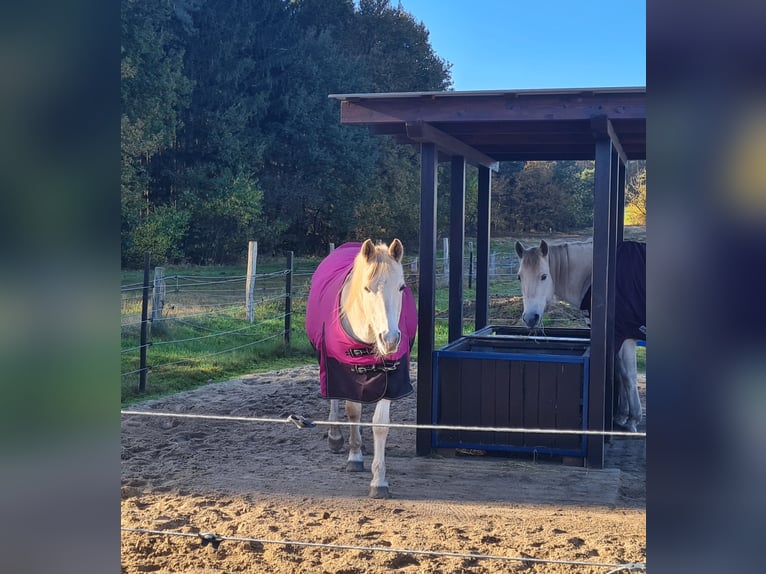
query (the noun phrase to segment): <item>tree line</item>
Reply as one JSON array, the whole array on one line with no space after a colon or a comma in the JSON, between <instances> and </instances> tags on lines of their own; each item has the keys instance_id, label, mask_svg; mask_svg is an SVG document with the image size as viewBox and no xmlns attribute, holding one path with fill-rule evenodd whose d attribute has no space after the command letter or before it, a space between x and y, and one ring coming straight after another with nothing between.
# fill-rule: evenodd
<instances>
[{"instance_id":1,"label":"tree line","mask_svg":"<svg viewBox=\"0 0 766 574\"><path fill-rule=\"evenodd\" d=\"M327 244L362 237L390 240L395 235L408 244L417 243L419 223L419 162L417 150L339 123L339 104L327 94L450 90L450 65L430 47L428 30L402 7L380 0L121 0L121 239L123 267L137 267L148 250L154 262L239 263L245 255L247 240L256 239L262 252L324 253ZM493 232L523 231L531 228L564 230L588 225L592 219L592 165L587 162L530 162L503 164L493 183ZM468 170L466 233L475 225L476 172ZM439 232L447 233L448 219L440 209Z\"/></svg>"}]
</instances>

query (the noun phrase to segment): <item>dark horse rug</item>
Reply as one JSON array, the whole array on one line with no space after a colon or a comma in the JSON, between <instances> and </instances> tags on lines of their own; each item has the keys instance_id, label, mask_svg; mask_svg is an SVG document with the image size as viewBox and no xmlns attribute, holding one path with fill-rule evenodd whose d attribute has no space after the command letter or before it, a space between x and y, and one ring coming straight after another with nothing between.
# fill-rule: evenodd
<instances>
[{"instance_id":1,"label":"dark horse rug","mask_svg":"<svg viewBox=\"0 0 766 574\"><path fill-rule=\"evenodd\" d=\"M417 312L413 295L406 285L402 294L402 308L399 323L401 341L398 351L383 358L376 354L374 346L368 345L349 336L342 327L340 317L340 296L343 285L353 266L354 259L361 249L361 243L345 243L337 248L320 263L312 277L306 312L306 333L316 353L320 368L321 394L324 398L349 400L364 403L372 403L382 399L399 399L414 392L409 375L409 358L417 328Z\"/></svg>"},{"instance_id":2,"label":"dark horse rug","mask_svg":"<svg viewBox=\"0 0 766 574\"><path fill-rule=\"evenodd\" d=\"M646 340L646 244L632 241L625 241L618 244L616 256L615 313L614 338L615 350L619 350L626 339ZM590 286L580 306L589 317L591 308L591 289Z\"/></svg>"}]
</instances>

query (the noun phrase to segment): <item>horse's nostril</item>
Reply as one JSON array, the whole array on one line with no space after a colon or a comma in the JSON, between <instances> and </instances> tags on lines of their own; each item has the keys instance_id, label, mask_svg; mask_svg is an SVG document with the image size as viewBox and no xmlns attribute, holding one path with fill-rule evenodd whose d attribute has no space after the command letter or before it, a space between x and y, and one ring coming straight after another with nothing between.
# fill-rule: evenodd
<instances>
[{"instance_id":1,"label":"horse's nostril","mask_svg":"<svg viewBox=\"0 0 766 574\"><path fill-rule=\"evenodd\" d=\"M539 323L541 318L539 314L535 313L531 313L523 316L523 320L527 327L530 328L536 327Z\"/></svg>"},{"instance_id":2,"label":"horse's nostril","mask_svg":"<svg viewBox=\"0 0 766 574\"><path fill-rule=\"evenodd\" d=\"M396 333L395 337L390 337L390 331L385 333L379 333L378 338L380 343L381 349L385 350L387 354L395 352L398 348L401 338L401 333L399 332Z\"/></svg>"}]
</instances>

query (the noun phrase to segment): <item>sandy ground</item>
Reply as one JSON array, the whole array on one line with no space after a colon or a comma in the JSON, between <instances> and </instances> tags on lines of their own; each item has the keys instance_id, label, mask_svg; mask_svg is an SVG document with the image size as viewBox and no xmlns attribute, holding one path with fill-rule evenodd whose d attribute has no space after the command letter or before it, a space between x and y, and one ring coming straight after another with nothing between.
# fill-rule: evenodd
<instances>
[{"instance_id":1,"label":"sandy ground","mask_svg":"<svg viewBox=\"0 0 766 574\"><path fill-rule=\"evenodd\" d=\"M122 421L122 527L185 533L213 532L221 536L255 539L259 542L223 540L217 549L195 537L122 532L122 573L169 572L208 573L240 572L356 574L386 572L436 573L561 572L608 573L613 567L542 563L532 561L444 557L360 549L317 548L271 542L285 541L487 555L523 558L616 564L646 561L645 441L633 439L615 439L606 446L606 468L598 470L566 466L560 462L445 453L415 457L415 430L391 429L386 459L392 498L380 500L367 499L372 449L371 430L364 429L366 473L345 472L345 455L331 454L326 443L326 426L300 430L291 424L241 423L125 415ZM294 413L325 421L329 404L318 396L318 368L313 366L249 376L141 404L140 410L259 417L283 417ZM415 395L392 404L392 422L416 422ZM370 421L373 408L365 405L362 421ZM645 380L639 384L644 398Z\"/></svg>"}]
</instances>

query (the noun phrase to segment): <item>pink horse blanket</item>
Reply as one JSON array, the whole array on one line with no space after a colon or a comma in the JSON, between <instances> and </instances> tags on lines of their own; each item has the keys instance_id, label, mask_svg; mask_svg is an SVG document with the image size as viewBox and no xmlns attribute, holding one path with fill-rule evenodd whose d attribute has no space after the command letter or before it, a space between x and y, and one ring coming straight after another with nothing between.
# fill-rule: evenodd
<instances>
[{"instance_id":1,"label":"pink horse blanket","mask_svg":"<svg viewBox=\"0 0 766 574\"><path fill-rule=\"evenodd\" d=\"M376 402L382 398L395 400L407 396L413 392L409 374L409 358L417 328L417 312L413 295L407 286L403 291L402 309L399 322L401 342L397 351L385 357L376 356L374 347L361 342L349 336L342 327L340 319L340 297L343 284L353 266L354 259L361 249L361 243L345 243L336 249L320 263L312 277L306 312L306 333L316 353L320 368L321 396L330 399L339 399L365 403Z\"/></svg>"}]
</instances>

